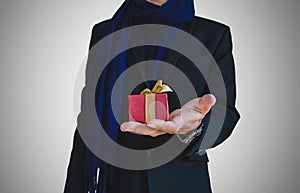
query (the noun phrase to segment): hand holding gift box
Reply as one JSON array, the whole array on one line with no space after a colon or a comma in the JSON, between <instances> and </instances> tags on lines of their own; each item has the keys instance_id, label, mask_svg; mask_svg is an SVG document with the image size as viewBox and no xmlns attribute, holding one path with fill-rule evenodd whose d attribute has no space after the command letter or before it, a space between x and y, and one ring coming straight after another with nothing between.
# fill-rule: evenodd
<instances>
[{"instance_id":1,"label":"hand holding gift box","mask_svg":"<svg viewBox=\"0 0 300 193\"><path fill-rule=\"evenodd\" d=\"M162 80L158 80L152 90L148 88L144 89L141 93L140 95L129 95L128 97L129 115L129 119L130 121L141 122L147 122L152 119L158 119L165 120L165 121L169 120L168 97L166 93L164 92L173 92L171 88L168 86L164 84L162 84Z\"/></svg>"},{"instance_id":2,"label":"hand holding gift box","mask_svg":"<svg viewBox=\"0 0 300 193\"><path fill-rule=\"evenodd\" d=\"M124 122L120 127L121 132L129 132L142 135L146 135L154 137L168 133L169 134L185 135L196 130L202 122L206 114L210 111L211 107L215 104L216 98L211 94L206 94L201 97L192 99L180 108L171 112L169 116L169 120L153 119L145 123L142 123L135 121Z\"/></svg>"}]
</instances>

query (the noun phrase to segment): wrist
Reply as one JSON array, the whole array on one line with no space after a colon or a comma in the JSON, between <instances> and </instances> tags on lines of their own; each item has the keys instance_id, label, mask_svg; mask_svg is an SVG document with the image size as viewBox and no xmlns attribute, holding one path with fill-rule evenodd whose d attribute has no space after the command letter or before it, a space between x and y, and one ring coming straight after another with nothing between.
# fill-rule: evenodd
<instances>
[{"instance_id":1,"label":"wrist","mask_svg":"<svg viewBox=\"0 0 300 193\"><path fill-rule=\"evenodd\" d=\"M197 129L191 131L185 134L176 134L179 140L183 143L188 144L195 138L201 135L204 124L204 120L203 119L200 125Z\"/></svg>"}]
</instances>

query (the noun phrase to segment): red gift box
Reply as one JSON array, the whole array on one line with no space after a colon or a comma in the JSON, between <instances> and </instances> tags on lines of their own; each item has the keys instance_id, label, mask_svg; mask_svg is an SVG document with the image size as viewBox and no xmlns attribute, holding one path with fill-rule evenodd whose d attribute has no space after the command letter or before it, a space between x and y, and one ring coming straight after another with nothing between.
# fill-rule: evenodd
<instances>
[{"instance_id":1,"label":"red gift box","mask_svg":"<svg viewBox=\"0 0 300 193\"><path fill-rule=\"evenodd\" d=\"M169 118L168 97L167 94L162 92L173 92L171 88L170 89L168 85L162 84L162 80L158 80L152 90L151 90L147 88L142 91L140 95L129 95L128 97L129 115L129 120L131 121L142 122L147 122L152 119L155 119L168 120Z\"/></svg>"},{"instance_id":2,"label":"red gift box","mask_svg":"<svg viewBox=\"0 0 300 193\"><path fill-rule=\"evenodd\" d=\"M152 119L156 119L167 120L169 119L168 98L166 93L161 93L163 94L150 94L132 95L128 96L129 115L129 119L130 121L143 122L147 122Z\"/></svg>"}]
</instances>

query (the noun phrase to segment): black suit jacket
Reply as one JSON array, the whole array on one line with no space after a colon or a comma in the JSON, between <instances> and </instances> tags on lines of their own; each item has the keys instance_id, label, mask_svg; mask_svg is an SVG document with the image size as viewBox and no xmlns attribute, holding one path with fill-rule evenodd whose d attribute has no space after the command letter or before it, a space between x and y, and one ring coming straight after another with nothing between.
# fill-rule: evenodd
<instances>
[{"instance_id":1,"label":"black suit jacket","mask_svg":"<svg viewBox=\"0 0 300 193\"><path fill-rule=\"evenodd\" d=\"M205 134L207 127L207 123L201 135L193 140L187 148L178 156L170 162L162 166L144 171L146 176L147 184L151 193L201 193L211 192L209 177L207 166L208 158L206 154L200 155L197 152ZM235 105L236 95L236 86L234 61L232 53L232 41L229 27L221 23L196 16L193 22L189 22L185 23L183 30L189 33L198 39L208 50L212 55L217 63L224 79L227 98L227 106L225 120L218 137L212 147L217 146L229 137L240 117ZM74 136L70 161L67 173L67 177L65 187L65 193L86 193L85 166L85 153L88 149L82 140L76 128ZM195 86L199 97L209 92L208 88L202 76L198 74L193 73L193 69L184 69L187 63L192 63L188 59L173 51L169 50L166 55L165 61L175 65L183 71L189 72L189 77ZM103 38L102 32L109 20L105 20L97 24L93 27L90 45L90 49L100 40ZM165 135L155 139L148 138L148 144L153 144L156 146L167 140L169 136ZM133 134L128 134L121 133L121 144L130 147L130 144L126 144L126 138L134 138ZM114 189L115 193L120 193L116 190L119 189L125 193L126 183L120 183L119 187ZM145 58L141 52L138 58L132 58L132 63L141 61ZM178 104L171 104L170 111L179 108ZM124 175L130 175L130 171L120 169ZM209 114L205 119L206 123L210 122L208 121ZM132 52L139 52L139 49ZM85 89L81 95L84 95Z\"/></svg>"}]
</instances>

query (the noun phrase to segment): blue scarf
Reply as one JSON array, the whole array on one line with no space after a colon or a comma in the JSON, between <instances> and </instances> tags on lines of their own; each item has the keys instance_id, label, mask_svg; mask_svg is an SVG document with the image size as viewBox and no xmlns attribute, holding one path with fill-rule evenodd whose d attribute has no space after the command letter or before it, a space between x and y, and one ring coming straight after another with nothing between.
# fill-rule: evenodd
<instances>
[{"instance_id":1,"label":"blue scarf","mask_svg":"<svg viewBox=\"0 0 300 193\"><path fill-rule=\"evenodd\" d=\"M194 7L193 0L169 0L161 6L156 5L146 1L147 0L125 0L125 1L109 21L108 28L104 30L104 36L108 35L120 29L139 24L163 24L179 28L183 27L184 22L191 22L194 18ZM119 116L113 114L111 103L111 96L113 85L122 72L126 70L126 52L123 52L111 61L109 65L107 65L99 79L96 94L96 104L98 116L103 128L106 132L113 140L117 141L120 126L115 117ZM101 193L107 193L108 186L114 186L115 180L114 167L100 160L93 154L89 151L87 151L86 174L88 179L87 182L87 192L94 193L94 192ZM158 60L162 59L163 53L167 50L164 48L151 47L145 52L148 56ZM122 101L122 89L122 84L119 92L118 101ZM122 106L121 102L118 105Z\"/></svg>"}]
</instances>

